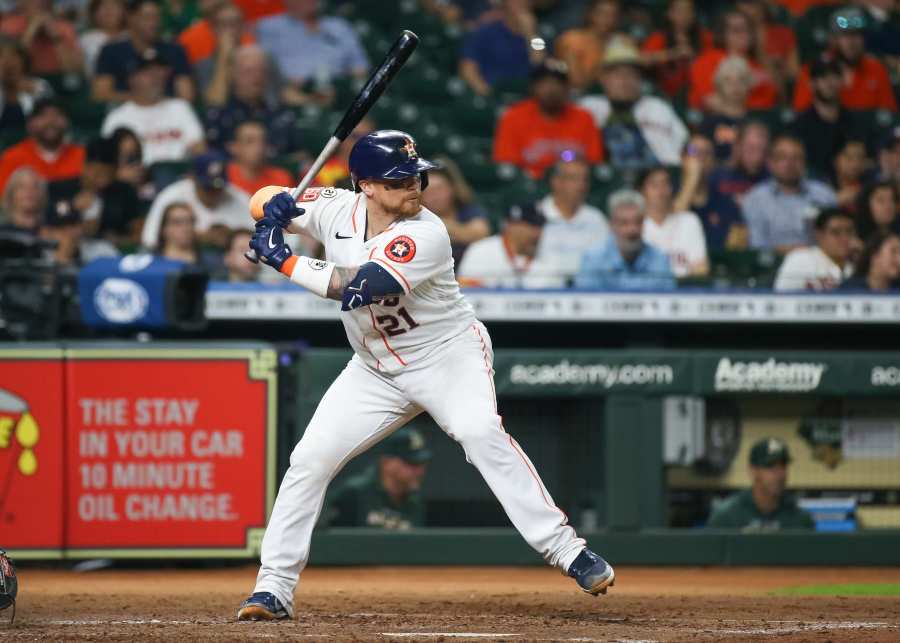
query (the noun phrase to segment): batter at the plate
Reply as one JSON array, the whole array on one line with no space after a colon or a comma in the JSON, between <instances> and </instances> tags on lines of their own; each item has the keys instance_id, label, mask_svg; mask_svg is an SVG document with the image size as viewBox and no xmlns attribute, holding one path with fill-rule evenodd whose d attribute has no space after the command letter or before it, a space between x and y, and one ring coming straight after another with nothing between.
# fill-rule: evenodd
<instances>
[{"instance_id":1,"label":"batter at the plate","mask_svg":"<svg viewBox=\"0 0 900 643\"><path fill-rule=\"evenodd\" d=\"M309 555L310 540L330 482L346 463L424 411L464 449L467 460L477 468L522 536L547 562L573 577L585 592L601 594L615 581L612 567L586 547L552 499L525 453L503 426L494 394L491 339L462 295L454 276L450 239L439 217L421 206L421 193L427 186L427 171L437 166L419 157L412 137L400 131L375 131L356 142L349 159L354 191L313 187L294 201L285 190L267 201L250 245L262 261L317 295L342 301L342 320L355 355L325 394L292 455L262 542L261 566L253 594L239 607L239 620L288 618L294 614L293 593ZM294 256L282 237L284 229L305 232L325 245L326 261Z\"/></svg>"}]
</instances>

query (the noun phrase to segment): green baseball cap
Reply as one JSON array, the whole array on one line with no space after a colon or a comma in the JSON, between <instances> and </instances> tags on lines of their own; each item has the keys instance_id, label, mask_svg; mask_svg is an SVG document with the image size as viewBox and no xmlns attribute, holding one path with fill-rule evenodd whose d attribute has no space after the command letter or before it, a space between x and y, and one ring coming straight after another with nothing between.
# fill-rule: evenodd
<instances>
[{"instance_id":1,"label":"green baseball cap","mask_svg":"<svg viewBox=\"0 0 900 643\"><path fill-rule=\"evenodd\" d=\"M398 457L411 464L421 464L430 460L432 455L421 432L413 428L404 427L395 432L384 441L382 449L382 455Z\"/></svg>"},{"instance_id":2,"label":"green baseball cap","mask_svg":"<svg viewBox=\"0 0 900 643\"><path fill-rule=\"evenodd\" d=\"M769 467L779 463L788 464L792 461L787 445L782 441L776 438L764 438L753 445L750 451L749 461L752 466L761 467Z\"/></svg>"}]
</instances>

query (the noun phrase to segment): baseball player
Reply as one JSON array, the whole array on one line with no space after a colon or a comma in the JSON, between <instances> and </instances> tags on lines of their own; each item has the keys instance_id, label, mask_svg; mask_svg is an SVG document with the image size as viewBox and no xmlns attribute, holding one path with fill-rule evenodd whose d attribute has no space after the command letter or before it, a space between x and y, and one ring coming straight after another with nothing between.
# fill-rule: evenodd
<instances>
[{"instance_id":1,"label":"baseball player","mask_svg":"<svg viewBox=\"0 0 900 643\"><path fill-rule=\"evenodd\" d=\"M312 531L320 512L328 484L350 459L374 445L423 411L463 447L467 460L479 471L522 536L549 563L575 579L584 591L597 596L614 583L614 568L588 548L553 501L524 451L505 430L497 408L492 366L493 354L490 336L460 293L454 274L450 238L439 217L421 206L422 191L427 187L427 171L437 166L419 157L413 137L400 131L380 130L359 139L348 158L354 191L331 188L310 188L295 202L286 191L268 201L250 244L260 260L311 292L341 302L341 318L355 354L324 395L291 457L262 542L261 565L253 594L240 605L238 620L278 619L292 617L295 586L308 559ZM325 246L326 261L294 255L283 239L283 229L310 234Z\"/></svg>"}]
</instances>

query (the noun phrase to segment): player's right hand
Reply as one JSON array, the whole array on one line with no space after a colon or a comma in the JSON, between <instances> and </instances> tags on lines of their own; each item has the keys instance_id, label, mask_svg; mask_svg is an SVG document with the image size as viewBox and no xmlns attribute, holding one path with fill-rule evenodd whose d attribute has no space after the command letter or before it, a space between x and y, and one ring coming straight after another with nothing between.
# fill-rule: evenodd
<instances>
[{"instance_id":1,"label":"player's right hand","mask_svg":"<svg viewBox=\"0 0 900 643\"><path fill-rule=\"evenodd\" d=\"M288 192L279 192L266 203L263 208L264 218L274 222L282 228L287 228L293 219L304 214L305 210L299 207L295 201Z\"/></svg>"},{"instance_id":2,"label":"player's right hand","mask_svg":"<svg viewBox=\"0 0 900 643\"><path fill-rule=\"evenodd\" d=\"M255 227L255 231L249 243L251 249L255 251L258 258L264 263L280 271L284 263L293 254L291 248L285 243L282 228L276 221L267 216L257 222Z\"/></svg>"}]
</instances>

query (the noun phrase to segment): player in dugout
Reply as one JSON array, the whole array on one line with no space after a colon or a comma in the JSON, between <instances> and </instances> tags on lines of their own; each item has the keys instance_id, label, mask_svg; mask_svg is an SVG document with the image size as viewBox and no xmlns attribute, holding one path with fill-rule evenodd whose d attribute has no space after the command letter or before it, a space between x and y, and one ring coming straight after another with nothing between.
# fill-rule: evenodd
<instances>
[{"instance_id":1,"label":"player in dugout","mask_svg":"<svg viewBox=\"0 0 900 643\"><path fill-rule=\"evenodd\" d=\"M413 428L403 427L387 438L382 444L381 453L377 462L349 479L336 489L329 507L323 511L328 525L332 527L370 527L397 530L405 530L424 526L425 511L420 492L422 481L432 455L421 432Z\"/></svg>"},{"instance_id":2,"label":"player in dugout","mask_svg":"<svg viewBox=\"0 0 900 643\"><path fill-rule=\"evenodd\" d=\"M775 438L764 438L755 443L750 450L749 463L749 472L752 483L752 488L735 493L713 509L707 524L711 528L733 528L745 531L772 531L782 529L813 529L815 525L811 515L798 507L794 499L786 492L787 468L791 461L790 453L785 443Z\"/></svg>"},{"instance_id":3,"label":"player in dugout","mask_svg":"<svg viewBox=\"0 0 900 643\"><path fill-rule=\"evenodd\" d=\"M253 594L239 608L238 620L272 620L292 617L295 588L308 559L312 533L330 481L351 458L367 450L424 411L463 448L466 458L479 471L524 539L551 565L575 579L581 590L594 595L606 592L616 579L611 565L587 548L555 503L523 450L505 429L498 410L493 378L493 351L490 336L460 291L454 275L449 235L439 217L422 206L422 191L427 187L428 171L438 166L420 157L413 137L403 132L379 129L358 140L348 157L353 189L309 188L295 201L286 188L268 186L251 198L251 212L259 220L250 247L261 261L316 295L341 302L341 318L355 354L326 392L291 456L261 546L261 566ZM284 241L283 230L308 233L325 246L326 261L296 256Z\"/></svg>"}]
</instances>

